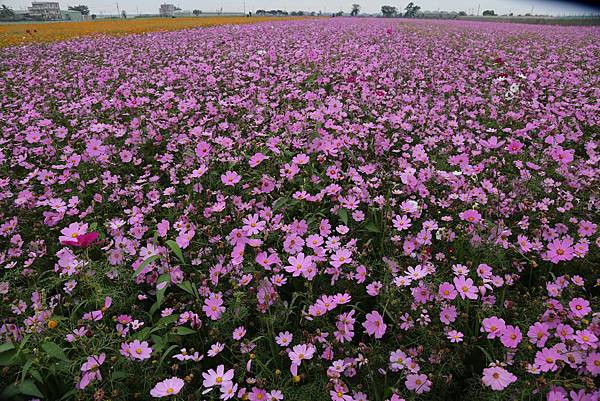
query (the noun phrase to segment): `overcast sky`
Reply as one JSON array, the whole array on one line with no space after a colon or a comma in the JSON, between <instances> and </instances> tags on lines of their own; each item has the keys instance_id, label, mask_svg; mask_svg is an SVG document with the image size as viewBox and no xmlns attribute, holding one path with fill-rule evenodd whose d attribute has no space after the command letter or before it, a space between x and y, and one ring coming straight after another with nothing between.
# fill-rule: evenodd
<instances>
[{"instance_id":1,"label":"overcast sky","mask_svg":"<svg viewBox=\"0 0 600 401\"><path fill-rule=\"evenodd\" d=\"M516 14L524 14L532 11L536 14L549 14L556 15L589 13L593 11L598 12L598 8L594 9L579 2L540 0L424 0L412 0L424 10L469 11L476 13L479 4L482 11L486 9L494 9L497 14L502 14L512 12ZM208 12L213 12L222 7L223 11L238 12L244 10L244 0L59 0L60 6L65 9L70 5L85 4L89 6L91 13L102 14L116 14L117 1L121 10L125 10L132 16L137 13L157 13L161 3L171 3L185 10L199 9ZM391 5L403 9L410 0L245 0L245 11L254 11L258 9L274 9L316 11L337 11L341 10L349 12L353 3L361 4L361 12L372 13L379 12L382 5ZM24 9L32 2L28 0L0 0L0 3L5 4L15 9Z\"/></svg>"}]
</instances>

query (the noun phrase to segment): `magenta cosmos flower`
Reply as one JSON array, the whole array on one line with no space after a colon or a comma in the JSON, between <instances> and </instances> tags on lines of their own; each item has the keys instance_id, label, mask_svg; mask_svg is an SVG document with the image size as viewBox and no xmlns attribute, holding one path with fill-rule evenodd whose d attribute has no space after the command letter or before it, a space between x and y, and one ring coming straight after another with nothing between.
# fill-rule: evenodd
<instances>
[{"instance_id":1,"label":"magenta cosmos flower","mask_svg":"<svg viewBox=\"0 0 600 401\"><path fill-rule=\"evenodd\" d=\"M363 325L368 335L373 336L376 338L382 338L386 331L387 327L383 320L382 316L377 311L373 311L366 315L366 320Z\"/></svg>"},{"instance_id":2,"label":"magenta cosmos flower","mask_svg":"<svg viewBox=\"0 0 600 401\"><path fill-rule=\"evenodd\" d=\"M150 395L156 398L160 398L178 394L184 385L184 381L177 377L172 377L156 384L154 388L150 390Z\"/></svg>"},{"instance_id":3,"label":"magenta cosmos flower","mask_svg":"<svg viewBox=\"0 0 600 401\"><path fill-rule=\"evenodd\" d=\"M99 236L99 233L94 231L80 235L77 235L75 239L69 240L62 240L60 243L63 245L85 248L95 243Z\"/></svg>"}]
</instances>

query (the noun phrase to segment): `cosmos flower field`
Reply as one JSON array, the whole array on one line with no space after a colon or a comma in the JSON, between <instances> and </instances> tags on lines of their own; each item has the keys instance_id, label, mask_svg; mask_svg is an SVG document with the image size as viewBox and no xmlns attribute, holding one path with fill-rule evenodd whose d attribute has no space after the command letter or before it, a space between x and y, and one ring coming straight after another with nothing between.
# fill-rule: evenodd
<instances>
[{"instance_id":1,"label":"cosmos flower field","mask_svg":"<svg viewBox=\"0 0 600 401\"><path fill-rule=\"evenodd\" d=\"M600 349L600 238L598 234L600 199L600 29L450 21L413 21L338 18L264 23L115 37L82 38L65 42L3 48L0 56L0 398L18 400L207 400L294 401L507 400L593 401L599 399Z\"/></svg>"}]
</instances>

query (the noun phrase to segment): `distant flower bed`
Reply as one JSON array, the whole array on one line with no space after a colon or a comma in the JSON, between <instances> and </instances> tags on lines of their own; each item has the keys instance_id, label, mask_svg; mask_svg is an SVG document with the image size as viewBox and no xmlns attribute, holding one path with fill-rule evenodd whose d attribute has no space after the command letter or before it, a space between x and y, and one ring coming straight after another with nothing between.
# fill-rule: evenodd
<instances>
[{"instance_id":1,"label":"distant flower bed","mask_svg":"<svg viewBox=\"0 0 600 401\"><path fill-rule=\"evenodd\" d=\"M30 43L56 42L80 37L98 35L115 35L138 34L157 31L170 31L228 24L246 24L264 21L289 20L298 19L302 17L268 17L260 16L256 17L234 16L203 16L199 17L153 18L101 19L75 22L69 21L64 22L34 23L0 24L0 48L4 47Z\"/></svg>"},{"instance_id":2,"label":"distant flower bed","mask_svg":"<svg viewBox=\"0 0 600 401\"><path fill-rule=\"evenodd\" d=\"M600 349L599 277L600 143L600 28L549 27L453 21L412 21L337 18L266 23L122 37L82 38L70 42L0 49L0 313L0 398L19 400L134 400L139 399L295 401L506 400L594 401L599 399Z\"/></svg>"}]
</instances>

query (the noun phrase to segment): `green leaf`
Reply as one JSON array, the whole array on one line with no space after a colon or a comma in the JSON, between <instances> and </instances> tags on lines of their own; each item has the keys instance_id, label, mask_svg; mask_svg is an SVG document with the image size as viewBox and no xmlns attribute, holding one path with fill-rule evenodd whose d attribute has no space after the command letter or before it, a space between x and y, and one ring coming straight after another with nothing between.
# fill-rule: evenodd
<instances>
[{"instance_id":1,"label":"green leaf","mask_svg":"<svg viewBox=\"0 0 600 401\"><path fill-rule=\"evenodd\" d=\"M153 255L143 261L134 272L134 277L137 277L148 264L152 263L158 259L159 259L159 255Z\"/></svg>"},{"instance_id":2,"label":"green leaf","mask_svg":"<svg viewBox=\"0 0 600 401\"><path fill-rule=\"evenodd\" d=\"M64 361L67 361L68 359L60 346L53 342L47 342L41 345L42 348L50 357Z\"/></svg>"},{"instance_id":3,"label":"green leaf","mask_svg":"<svg viewBox=\"0 0 600 401\"><path fill-rule=\"evenodd\" d=\"M157 365L156 369L158 369L162 364L170 352L178 347L177 345L173 345L167 349L163 354Z\"/></svg>"},{"instance_id":4,"label":"green leaf","mask_svg":"<svg viewBox=\"0 0 600 401\"><path fill-rule=\"evenodd\" d=\"M26 377L29 370L33 364L33 359L29 359L23 366L21 370L21 380L24 381Z\"/></svg>"},{"instance_id":5,"label":"green leaf","mask_svg":"<svg viewBox=\"0 0 600 401\"><path fill-rule=\"evenodd\" d=\"M273 212L274 212L282 208L289 202L289 198L283 197L279 198L273 203L273 209L272 207Z\"/></svg>"},{"instance_id":6,"label":"green leaf","mask_svg":"<svg viewBox=\"0 0 600 401\"><path fill-rule=\"evenodd\" d=\"M377 233L381 232L381 231L377 225L373 222L371 221L366 224L365 227L368 231Z\"/></svg>"},{"instance_id":7,"label":"green leaf","mask_svg":"<svg viewBox=\"0 0 600 401\"><path fill-rule=\"evenodd\" d=\"M5 351L13 350L15 347L13 343L7 342L9 343L6 343L0 344L0 353L7 352Z\"/></svg>"},{"instance_id":8,"label":"green leaf","mask_svg":"<svg viewBox=\"0 0 600 401\"><path fill-rule=\"evenodd\" d=\"M31 369L29 373L34 378L40 383L44 383L44 380L41 375L37 369Z\"/></svg>"},{"instance_id":9,"label":"green leaf","mask_svg":"<svg viewBox=\"0 0 600 401\"><path fill-rule=\"evenodd\" d=\"M9 366L14 364L15 362L16 350L10 350L2 353L0 353L0 366Z\"/></svg>"},{"instance_id":10,"label":"green leaf","mask_svg":"<svg viewBox=\"0 0 600 401\"><path fill-rule=\"evenodd\" d=\"M185 262L181 248L178 245L175 241L171 240L167 240L166 243L175 254L179 260L182 264L185 264Z\"/></svg>"},{"instance_id":11,"label":"green leaf","mask_svg":"<svg viewBox=\"0 0 600 401\"><path fill-rule=\"evenodd\" d=\"M19 387L19 389L22 394L33 396L41 398L44 398L43 394L40 391L34 382L30 380L25 380Z\"/></svg>"},{"instance_id":12,"label":"green leaf","mask_svg":"<svg viewBox=\"0 0 600 401\"><path fill-rule=\"evenodd\" d=\"M346 209L342 208L338 210L338 215L343 223L346 225L348 224L348 212Z\"/></svg>"},{"instance_id":13,"label":"green leaf","mask_svg":"<svg viewBox=\"0 0 600 401\"><path fill-rule=\"evenodd\" d=\"M129 373L122 371L114 371L111 376L112 379L115 380L123 379L129 377Z\"/></svg>"},{"instance_id":14,"label":"green leaf","mask_svg":"<svg viewBox=\"0 0 600 401\"><path fill-rule=\"evenodd\" d=\"M494 360L486 350L480 346L477 345L476 347L480 349L482 351L486 358L489 364L494 362Z\"/></svg>"},{"instance_id":15,"label":"green leaf","mask_svg":"<svg viewBox=\"0 0 600 401\"><path fill-rule=\"evenodd\" d=\"M151 330L151 328L149 327L144 327L143 329L132 335L132 338L138 340L143 340L147 339L150 334Z\"/></svg>"},{"instance_id":16,"label":"green leaf","mask_svg":"<svg viewBox=\"0 0 600 401\"><path fill-rule=\"evenodd\" d=\"M184 281L184 282L177 284L176 285L183 290L191 295L196 296L195 291L191 282L189 281Z\"/></svg>"},{"instance_id":17,"label":"green leaf","mask_svg":"<svg viewBox=\"0 0 600 401\"><path fill-rule=\"evenodd\" d=\"M153 332L163 327L160 326L166 326L178 320L179 316L179 314L173 314L168 316L162 317L156 322L155 326L152 330Z\"/></svg>"},{"instance_id":18,"label":"green leaf","mask_svg":"<svg viewBox=\"0 0 600 401\"><path fill-rule=\"evenodd\" d=\"M11 384L4 388L0 394L0 399L10 399L19 394L20 394L20 390L15 384Z\"/></svg>"},{"instance_id":19,"label":"green leaf","mask_svg":"<svg viewBox=\"0 0 600 401\"><path fill-rule=\"evenodd\" d=\"M194 330L190 328L182 326L181 326L176 329L175 334L181 336L194 334L198 333Z\"/></svg>"}]
</instances>

